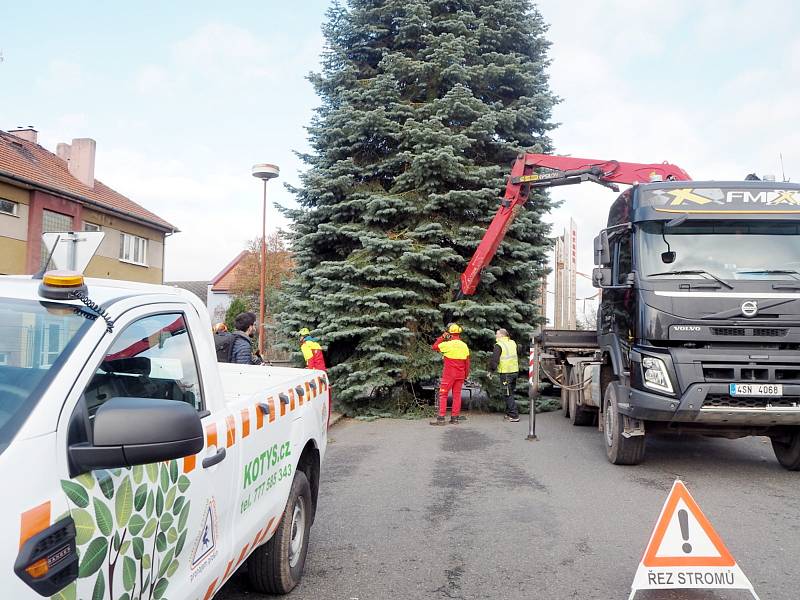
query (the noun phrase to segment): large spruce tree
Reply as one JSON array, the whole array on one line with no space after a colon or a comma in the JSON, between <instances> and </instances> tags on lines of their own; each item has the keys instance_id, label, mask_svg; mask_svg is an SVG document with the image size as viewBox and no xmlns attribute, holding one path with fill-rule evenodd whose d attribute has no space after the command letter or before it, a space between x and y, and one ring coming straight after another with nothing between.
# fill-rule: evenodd
<instances>
[{"instance_id":1,"label":"large spruce tree","mask_svg":"<svg viewBox=\"0 0 800 600\"><path fill-rule=\"evenodd\" d=\"M452 312L465 329L465 339L472 349L473 373L479 376L492 349L495 328L506 327L523 344L537 321L536 301L540 277L545 273L549 228L540 218L550 207L547 195L534 195L508 232L475 297L453 303L452 299L459 277L496 210L510 163L520 150L550 150L551 109L556 101L548 86L546 24L528 0L348 0L347 5L333 4L323 31L327 43L320 73L310 77L322 101L308 129L313 152L302 157L309 167L296 194L300 208L285 211L294 223L291 238L298 275L288 286L287 307L280 320L287 335L305 325L315 331L328 352L329 372L345 411L387 400L403 385L437 376L442 362L429 346L442 329L443 313Z\"/></svg>"}]
</instances>

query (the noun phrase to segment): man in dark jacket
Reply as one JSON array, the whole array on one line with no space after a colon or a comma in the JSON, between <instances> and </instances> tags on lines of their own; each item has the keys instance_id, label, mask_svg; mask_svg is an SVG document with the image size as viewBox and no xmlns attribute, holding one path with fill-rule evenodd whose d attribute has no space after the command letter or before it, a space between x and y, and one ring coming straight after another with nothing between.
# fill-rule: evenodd
<instances>
[{"instance_id":1,"label":"man in dark jacket","mask_svg":"<svg viewBox=\"0 0 800 600\"><path fill-rule=\"evenodd\" d=\"M254 356L251 341L251 339L257 329L255 325L256 319L255 314L251 312L244 312L236 316L234 320L235 331L233 333L233 337L230 362L240 364L262 364L262 360L258 357Z\"/></svg>"}]
</instances>

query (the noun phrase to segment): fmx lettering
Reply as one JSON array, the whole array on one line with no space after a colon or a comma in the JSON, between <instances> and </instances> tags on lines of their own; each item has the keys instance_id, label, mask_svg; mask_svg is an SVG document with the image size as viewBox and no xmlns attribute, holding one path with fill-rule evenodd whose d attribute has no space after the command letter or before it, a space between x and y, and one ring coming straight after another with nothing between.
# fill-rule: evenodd
<instances>
[{"instance_id":1,"label":"fmx lettering","mask_svg":"<svg viewBox=\"0 0 800 600\"><path fill-rule=\"evenodd\" d=\"M789 205L796 206L800 205L800 197L796 196L797 192L792 190L763 190L759 191L741 190L729 190L726 195L726 202L729 204L758 204L771 206L782 205Z\"/></svg>"}]
</instances>

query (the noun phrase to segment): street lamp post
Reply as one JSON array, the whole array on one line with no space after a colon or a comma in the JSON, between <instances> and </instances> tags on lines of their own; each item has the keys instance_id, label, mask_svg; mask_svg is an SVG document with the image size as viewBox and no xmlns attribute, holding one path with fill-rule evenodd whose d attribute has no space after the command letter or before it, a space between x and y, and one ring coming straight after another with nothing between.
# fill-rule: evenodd
<instances>
[{"instance_id":1,"label":"street lamp post","mask_svg":"<svg viewBox=\"0 0 800 600\"><path fill-rule=\"evenodd\" d=\"M257 164L252 167L252 175L257 178L263 181L262 231L261 244L260 273L260 292L259 315L259 324L258 347L259 356L263 357L264 349L265 313L265 293L266 271L266 186L268 180L278 177L279 173L279 166L271 164Z\"/></svg>"}]
</instances>

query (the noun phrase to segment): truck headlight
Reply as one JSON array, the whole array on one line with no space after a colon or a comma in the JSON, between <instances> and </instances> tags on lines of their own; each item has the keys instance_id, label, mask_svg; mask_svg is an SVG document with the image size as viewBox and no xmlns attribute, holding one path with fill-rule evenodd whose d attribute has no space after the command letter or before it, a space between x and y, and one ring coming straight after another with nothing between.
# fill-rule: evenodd
<instances>
[{"instance_id":1,"label":"truck headlight","mask_svg":"<svg viewBox=\"0 0 800 600\"><path fill-rule=\"evenodd\" d=\"M641 362L643 373L643 382L646 387L662 392L673 393L673 388L664 361L658 358L652 357L643 357Z\"/></svg>"}]
</instances>

